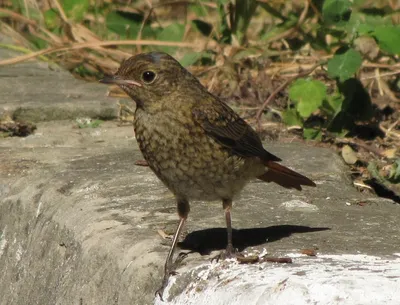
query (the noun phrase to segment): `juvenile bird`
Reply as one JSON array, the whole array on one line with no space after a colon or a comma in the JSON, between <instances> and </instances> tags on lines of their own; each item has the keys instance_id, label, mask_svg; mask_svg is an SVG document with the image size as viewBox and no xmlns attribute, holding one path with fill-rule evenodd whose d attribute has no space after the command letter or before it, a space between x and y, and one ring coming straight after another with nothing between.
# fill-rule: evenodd
<instances>
[{"instance_id":1,"label":"juvenile bird","mask_svg":"<svg viewBox=\"0 0 400 305\"><path fill-rule=\"evenodd\" d=\"M315 186L315 183L306 177L277 163L281 159L265 150L257 133L226 104L217 97L207 91L198 80L169 55L160 51L136 55L124 61L116 73L101 80L102 83L117 84L136 102L134 128L137 141L145 159L153 171L176 197L178 214L180 219L165 263L162 287L157 291L161 296L171 274L174 270L173 255L180 233L189 214L191 200L201 200L206 201L221 200L225 214L227 229L227 246L224 257L232 257L235 251L232 244L231 210L233 199L251 179L257 178L267 182L274 182L284 187L301 190L302 185Z\"/></svg>"}]
</instances>

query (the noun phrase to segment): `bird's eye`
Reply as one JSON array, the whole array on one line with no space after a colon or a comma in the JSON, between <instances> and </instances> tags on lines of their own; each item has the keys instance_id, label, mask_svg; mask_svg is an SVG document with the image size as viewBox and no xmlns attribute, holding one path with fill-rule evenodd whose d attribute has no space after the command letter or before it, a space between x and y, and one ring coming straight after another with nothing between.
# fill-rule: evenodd
<instances>
[{"instance_id":1,"label":"bird's eye","mask_svg":"<svg viewBox=\"0 0 400 305\"><path fill-rule=\"evenodd\" d=\"M144 82L149 84L149 83L153 82L156 76L156 74L152 71L145 71L142 75L142 79Z\"/></svg>"}]
</instances>

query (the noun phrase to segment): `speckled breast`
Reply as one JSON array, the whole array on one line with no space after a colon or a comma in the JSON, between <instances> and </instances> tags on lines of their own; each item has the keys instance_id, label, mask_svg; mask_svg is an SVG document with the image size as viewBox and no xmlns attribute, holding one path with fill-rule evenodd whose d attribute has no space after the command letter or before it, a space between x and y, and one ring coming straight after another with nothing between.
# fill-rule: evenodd
<instances>
[{"instance_id":1,"label":"speckled breast","mask_svg":"<svg viewBox=\"0 0 400 305\"><path fill-rule=\"evenodd\" d=\"M211 138L204 134L203 130L188 118L188 114L164 111L160 113L150 115L138 109L136 113L134 125L136 137L140 148L146 160L151 168L159 178L176 196L187 199L207 200L227 199L231 198L243 188L247 181L260 173L260 164L254 159L244 159L230 154Z\"/></svg>"}]
</instances>

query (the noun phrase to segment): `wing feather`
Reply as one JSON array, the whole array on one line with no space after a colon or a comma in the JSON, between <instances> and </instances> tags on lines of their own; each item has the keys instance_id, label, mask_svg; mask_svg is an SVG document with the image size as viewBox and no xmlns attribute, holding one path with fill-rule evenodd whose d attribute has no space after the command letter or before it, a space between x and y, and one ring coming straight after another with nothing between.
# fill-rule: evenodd
<instances>
[{"instance_id":1,"label":"wing feather","mask_svg":"<svg viewBox=\"0 0 400 305\"><path fill-rule=\"evenodd\" d=\"M230 150L235 154L242 157L258 157L265 161L281 161L281 159L275 156L264 149L261 141L257 133L237 114L227 105L221 101L215 99L213 103L205 104L193 108L192 113L194 120L203 128L206 133L221 145Z\"/></svg>"}]
</instances>

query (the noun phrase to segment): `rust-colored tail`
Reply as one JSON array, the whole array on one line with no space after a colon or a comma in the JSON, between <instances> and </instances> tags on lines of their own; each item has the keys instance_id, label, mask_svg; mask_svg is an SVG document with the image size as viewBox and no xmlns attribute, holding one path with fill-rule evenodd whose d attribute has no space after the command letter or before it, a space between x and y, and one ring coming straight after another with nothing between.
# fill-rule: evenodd
<instances>
[{"instance_id":1,"label":"rust-colored tail","mask_svg":"<svg viewBox=\"0 0 400 305\"><path fill-rule=\"evenodd\" d=\"M311 186L315 187L317 185L313 181L306 177L290 169L275 162L271 161L266 161L264 164L268 167L268 171L262 175L257 178L266 182L274 182L286 188L294 188L298 190L302 190L302 185Z\"/></svg>"}]
</instances>

